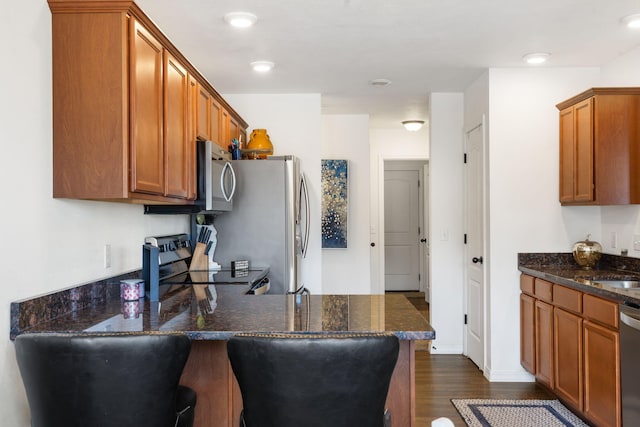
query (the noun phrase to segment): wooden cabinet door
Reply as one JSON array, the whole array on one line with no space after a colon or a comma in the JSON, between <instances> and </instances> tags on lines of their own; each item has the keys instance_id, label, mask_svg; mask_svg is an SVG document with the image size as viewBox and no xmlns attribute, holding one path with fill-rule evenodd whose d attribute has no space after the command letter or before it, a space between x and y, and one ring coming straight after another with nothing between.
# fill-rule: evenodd
<instances>
[{"instance_id":1,"label":"wooden cabinet door","mask_svg":"<svg viewBox=\"0 0 640 427\"><path fill-rule=\"evenodd\" d=\"M196 118L196 131L197 137L206 140L211 140L211 119L212 97L202 86L198 84L198 92Z\"/></svg>"},{"instance_id":2,"label":"wooden cabinet door","mask_svg":"<svg viewBox=\"0 0 640 427\"><path fill-rule=\"evenodd\" d=\"M247 143L248 143L247 136L247 132L246 128L240 127L239 130L238 135L238 139L241 145L241 148L245 148Z\"/></svg>"},{"instance_id":3,"label":"wooden cabinet door","mask_svg":"<svg viewBox=\"0 0 640 427\"><path fill-rule=\"evenodd\" d=\"M190 160L188 167L189 169L188 174L189 178L187 182L187 199L194 200L197 198L197 142L197 119L198 97L198 88L199 86L195 78L191 74L188 77L188 86L189 90L188 94L189 98L188 103L188 139L190 150L188 155Z\"/></svg>"},{"instance_id":4,"label":"wooden cabinet door","mask_svg":"<svg viewBox=\"0 0 640 427\"><path fill-rule=\"evenodd\" d=\"M554 370L555 392L575 409L582 410L583 398L583 377L582 373L583 363L583 357L582 328L583 321L581 317L556 307L554 309Z\"/></svg>"},{"instance_id":5,"label":"wooden cabinet door","mask_svg":"<svg viewBox=\"0 0 640 427\"><path fill-rule=\"evenodd\" d=\"M211 140L216 144L221 147L226 151L228 149L223 144L224 137L222 133L223 126L221 125L222 117L222 107L220 103L214 98L212 98L211 117Z\"/></svg>"},{"instance_id":6,"label":"wooden cabinet door","mask_svg":"<svg viewBox=\"0 0 640 427\"><path fill-rule=\"evenodd\" d=\"M574 109L575 123L574 134L575 144L575 167L574 171L575 187L575 201L594 201L594 139L593 116L593 97L586 100L575 105Z\"/></svg>"},{"instance_id":7,"label":"wooden cabinet door","mask_svg":"<svg viewBox=\"0 0 640 427\"><path fill-rule=\"evenodd\" d=\"M560 122L559 120L560 132L560 178L560 195L559 193L560 202L570 202L574 201L575 194L574 181L575 154L574 135L574 110L572 106L559 112Z\"/></svg>"},{"instance_id":8,"label":"wooden cabinet door","mask_svg":"<svg viewBox=\"0 0 640 427\"><path fill-rule=\"evenodd\" d=\"M535 301L535 335L536 339L535 354L535 372L536 379L550 388L554 389L553 349L554 345L553 340L553 305L537 300Z\"/></svg>"},{"instance_id":9,"label":"wooden cabinet door","mask_svg":"<svg viewBox=\"0 0 640 427\"><path fill-rule=\"evenodd\" d=\"M162 76L163 58L163 47L141 23L131 17L130 24L130 131L130 167L131 191L163 195L164 191L163 115L163 80Z\"/></svg>"},{"instance_id":10,"label":"wooden cabinet door","mask_svg":"<svg viewBox=\"0 0 640 427\"><path fill-rule=\"evenodd\" d=\"M164 60L164 115L165 173L166 180L165 195L173 197L187 198L187 194L190 186L189 180L195 177L189 174L193 168L192 164L195 160L189 137L189 77L185 68L170 53L165 51Z\"/></svg>"},{"instance_id":11,"label":"wooden cabinet door","mask_svg":"<svg viewBox=\"0 0 640 427\"><path fill-rule=\"evenodd\" d=\"M238 140L239 140L240 131L240 127L238 122L233 116L229 116L229 131L228 144L230 144L233 138L234 140L234 138Z\"/></svg>"},{"instance_id":12,"label":"wooden cabinet door","mask_svg":"<svg viewBox=\"0 0 640 427\"><path fill-rule=\"evenodd\" d=\"M219 145L224 148L228 146L231 142L232 137L230 135L230 115L226 109L222 108L221 111L221 140Z\"/></svg>"},{"instance_id":13,"label":"wooden cabinet door","mask_svg":"<svg viewBox=\"0 0 640 427\"><path fill-rule=\"evenodd\" d=\"M584 332L584 413L590 421L601 427L614 426L621 426L620 388L619 335L617 331L604 327L585 319L583 326Z\"/></svg>"},{"instance_id":14,"label":"wooden cabinet door","mask_svg":"<svg viewBox=\"0 0 640 427\"><path fill-rule=\"evenodd\" d=\"M521 364L525 370L535 375L535 299L528 295L520 293L520 344Z\"/></svg>"}]
</instances>

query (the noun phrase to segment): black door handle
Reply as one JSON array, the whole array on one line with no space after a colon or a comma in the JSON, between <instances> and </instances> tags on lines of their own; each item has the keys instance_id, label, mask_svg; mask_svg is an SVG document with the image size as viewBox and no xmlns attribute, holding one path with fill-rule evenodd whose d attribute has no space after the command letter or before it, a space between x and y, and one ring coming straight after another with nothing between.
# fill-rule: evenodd
<instances>
[{"instance_id":1,"label":"black door handle","mask_svg":"<svg viewBox=\"0 0 640 427\"><path fill-rule=\"evenodd\" d=\"M420 242L425 243L427 242L427 239L426 238L422 238L421 240L420 238Z\"/></svg>"},{"instance_id":2,"label":"black door handle","mask_svg":"<svg viewBox=\"0 0 640 427\"><path fill-rule=\"evenodd\" d=\"M373 242L371 242L370 245L371 247L375 247L375 243Z\"/></svg>"},{"instance_id":3,"label":"black door handle","mask_svg":"<svg viewBox=\"0 0 640 427\"><path fill-rule=\"evenodd\" d=\"M479 257L474 257L473 256L472 261L474 264L477 263L483 264L483 257L481 256Z\"/></svg>"}]
</instances>

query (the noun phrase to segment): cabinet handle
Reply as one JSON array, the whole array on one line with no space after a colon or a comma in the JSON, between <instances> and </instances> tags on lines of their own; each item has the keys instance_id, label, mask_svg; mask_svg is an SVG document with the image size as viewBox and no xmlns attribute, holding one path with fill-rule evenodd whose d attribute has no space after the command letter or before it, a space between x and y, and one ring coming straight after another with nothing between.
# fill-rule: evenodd
<instances>
[{"instance_id":1,"label":"cabinet handle","mask_svg":"<svg viewBox=\"0 0 640 427\"><path fill-rule=\"evenodd\" d=\"M479 257L474 257L472 258L472 262L475 264L480 263L478 264L483 264L483 257L481 256Z\"/></svg>"}]
</instances>

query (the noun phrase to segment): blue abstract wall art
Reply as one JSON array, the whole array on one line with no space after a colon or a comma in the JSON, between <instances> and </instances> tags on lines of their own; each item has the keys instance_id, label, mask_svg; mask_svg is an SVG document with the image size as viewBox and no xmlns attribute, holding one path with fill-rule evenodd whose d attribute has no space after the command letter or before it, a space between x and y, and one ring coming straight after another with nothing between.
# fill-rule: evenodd
<instances>
[{"instance_id":1,"label":"blue abstract wall art","mask_svg":"<svg viewBox=\"0 0 640 427\"><path fill-rule=\"evenodd\" d=\"M321 162L321 172L322 212L321 222L322 240L322 248L347 248L347 228L348 206L348 160L323 160Z\"/></svg>"}]
</instances>

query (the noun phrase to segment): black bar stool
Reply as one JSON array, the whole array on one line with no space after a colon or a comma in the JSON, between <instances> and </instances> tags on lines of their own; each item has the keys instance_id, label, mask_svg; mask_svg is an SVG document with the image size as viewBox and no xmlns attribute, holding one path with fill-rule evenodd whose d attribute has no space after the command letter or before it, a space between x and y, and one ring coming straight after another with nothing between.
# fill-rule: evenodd
<instances>
[{"instance_id":1,"label":"black bar stool","mask_svg":"<svg viewBox=\"0 0 640 427\"><path fill-rule=\"evenodd\" d=\"M398 338L390 334L342 334L316 335L290 334L239 334L228 340L228 356L240 387L243 401L243 410L240 423L240 427L353 427L379 427L391 425L385 418L385 404L392 374L397 360L399 349Z\"/></svg>"},{"instance_id":2,"label":"black bar stool","mask_svg":"<svg viewBox=\"0 0 640 427\"><path fill-rule=\"evenodd\" d=\"M197 394L192 389L178 385L180 377L190 352L191 344L189 336L176 334L161 335L137 334L108 335L104 334L22 334L15 339L16 356L30 406L32 427L139 427L143 426L164 427L192 427Z\"/></svg>"}]
</instances>

